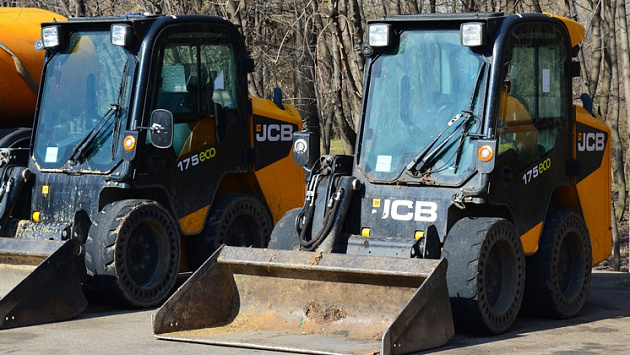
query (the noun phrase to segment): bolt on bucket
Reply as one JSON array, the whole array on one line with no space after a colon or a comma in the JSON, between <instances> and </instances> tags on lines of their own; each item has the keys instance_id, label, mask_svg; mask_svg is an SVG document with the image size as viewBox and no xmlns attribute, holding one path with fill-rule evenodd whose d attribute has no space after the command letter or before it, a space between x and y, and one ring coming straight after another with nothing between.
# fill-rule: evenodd
<instances>
[{"instance_id":1,"label":"bolt on bucket","mask_svg":"<svg viewBox=\"0 0 630 355\"><path fill-rule=\"evenodd\" d=\"M39 240L29 240L10 238L0 238L0 329L10 328L43 323L73 318L87 307L87 301L83 293L79 274L80 260L79 245L75 240L61 241Z\"/></svg>"},{"instance_id":2,"label":"bolt on bucket","mask_svg":"<svg viewBox=\"0 0 630 355\"><path fill-rule=\"evenodd\" d=\"M383 354L402 354L440 346L446 343L454 333L452 317L446 282L446 260L391 258L341 254L229 247L225 246L217 251L166 303L153 314L154 333L158 338L229 346L320 354L361 354L379 352Z\"/></svg>"}]
</instances>

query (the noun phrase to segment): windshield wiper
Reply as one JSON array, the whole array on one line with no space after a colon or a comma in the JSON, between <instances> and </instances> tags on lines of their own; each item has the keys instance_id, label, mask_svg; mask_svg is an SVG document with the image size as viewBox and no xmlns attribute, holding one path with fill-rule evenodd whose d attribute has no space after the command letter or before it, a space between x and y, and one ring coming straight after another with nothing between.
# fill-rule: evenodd
<instances>
[{"instance_id":1,"label":"windshield wiper","mask_svg":"<svg viewBox=\"0 0 630 355\"><path fill-rule=\"evenodd\" d=\"M476 100L477 95L479 92L479 88L487 62L483 62L479 70L471 98L468 111L472 115L474 115L473 111ZM468 131L469 127L466 122L460 136L459 144L456 152L454 172L457 172L465 138L468 136Z\"/></svg>"},{"instance_id":2,"label":"windshield wiper","mask_svg":"<svg viewBox=\"0 0 630 355\"><path fill-rule=\"evenodd\" d=\"M459 130L463 126L468 122L473 115L471 111L466 110L458 114L450 120L445 128L407 165L406 170L414 174L421 170L434 158ZM463 116L465 119L458 123L452 133L443 140L432 150L433 147L447 130L454 124L459 121Z\"/></svg>"},{"instance_id":3,"label":"windshield wiper","mask_svg":"<svg viewBox=\"0 0 630 355\"><path fill-rule=\"evenodd\" d=\"M117 99L117 105L118 109L115 115L115 119L114 126L112 134L112 154L111 156L112 160L115 159L117 152L119 135L120 135L121 124L120 115L122 104L126 88L128 77L129 66L130 62L129 58L127 58L123 71Z\"/></svg>"},{"instance_id":4,"label":"windshield wiper","mask_svg":"<svg viewBox=\"0 0 630 355\"><path fill-rule=\"evenodd\" d=\"M87 151L92 146L94 142L101 134L104 128L107 127L112 117L115 119L112 135L112 159L115 157L117 145L115 143L119 134L120 128L119 120L122 102L123 93L126 86L128 70L129 68L129 59L127 59L123 71L117 99L115 104L111 104L107 111L97 123L96 123L73 149L71 155L68 160L72 162L76 162L80 159L85 157Z\"/></svg>"},{"instance_id":5,"label":"windshield wiper","mask_svg":"<svg viewBox=\"0 0 630 355\"><path fill-rule=\"evenodd\" d=\"M469 103L469 108L456 115L449 121L444 129L406 166L406 171L415 175L425 167L448 143L457 132L462 128L460 135L460 139L456 154L456 170L458 163L459 157L461 153L461 148L468 131L468 123L474 116L473 110L476 97L478 93L479 86L485 70L486 62L484 61L479 69L471 97ZM450 127L460 121L450 135L449 135L432 150L433 147ZM465 116L464 120L459 120Z\"/></svg>"},{"instance_id":6,"label":"windshield wiper","mask_svg":"<svg viewBox=\"0 0 630 355\"><path fill-rule=\"evenodd\" d=\"M80 158L84 157L87 150L92 144L94 141L100 134L103 129L118 110L119 106L116 104L111 104L107 111L96 124L88 132L78 143L73 149L68 161L75 162Z\"/></svg>"}]
</instances>

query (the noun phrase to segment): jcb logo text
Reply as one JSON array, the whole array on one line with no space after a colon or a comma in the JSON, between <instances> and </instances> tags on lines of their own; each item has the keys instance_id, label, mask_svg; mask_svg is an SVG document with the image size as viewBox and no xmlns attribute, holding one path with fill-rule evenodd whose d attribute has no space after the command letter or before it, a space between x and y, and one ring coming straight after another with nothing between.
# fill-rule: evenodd
<instances>
[{"instance_id":1,"label":"jcb logo text","mask_svg":"<svg viewBox=\"0 0 630 355\"><path fill-rule=\"evenodd\" d=\"M256 139L258 142L267 141L273 142L282 141L292 141L293 128L291 124L256 124Z\"/></svg>"},{"instance_id":2,"label":"jcb logo text","mask_svg":"<svg viewBox=\"0 0 630 355\"><path fill-rule=\"evenodd\" d=\"M410 221L412 220L422 222L434 222L437 218L437 204L434 202L419 201L403 200L390 200L388 199L384 201L382 219L393 218L391 219L402 221Z\"/></svg>"},{"instance_id":3,"label":"jcb logo text","mask_svg":"<svg viewBox=\"0 0 630 355\"><path fill-rule=\"evenodd\" d=\"M578 138L577 149L582 152L586 151L590 152L597 151L603 151L605 147L606 137L604 133L596 133L590 132L588 133L578 133Z\"/></svg>"}]
</instances>

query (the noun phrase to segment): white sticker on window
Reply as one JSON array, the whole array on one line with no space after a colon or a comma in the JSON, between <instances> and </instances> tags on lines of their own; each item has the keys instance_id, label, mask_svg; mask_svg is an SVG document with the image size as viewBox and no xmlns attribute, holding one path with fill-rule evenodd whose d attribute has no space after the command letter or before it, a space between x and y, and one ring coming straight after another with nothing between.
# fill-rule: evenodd
<instances>
[{"instance_id":1,"label":"white sticker on window","mask_svg":"<svg viewBox=\"0 0 630 355\"><path fill-rule=\"evenodd\" d=\"M170 93L187 93L186 84L186 78L185 69L182 64L177 64L170 66L164 66L162 69L162 88L163 92Z\"/></svg>"},{"instance_id":2,"label":"white sticker on window","mask_svg":"<svg viewBox=\"0 0 630 355\"><path fill-rule=\"evenodd\" d=\"M58 151L58 147L47 147L44 161L47 163L55 162L57 161Z\"/></svg>"},{"instance_id":3,"label":"white sticker on window","mask_svg":"<svg viewBox=\"0 0 630 355\"><path fill-rule=\"evenodd\" d=\"M375 169L375 171L380 172L390 172L391 170L391 165L392 157L390 156L382 155L378 155L377 157L377 161Z\"/></svg>"},{"instance_id":4,"label":"white sticker on window","mask_svg":"<svg viewBox=\"0 0 630 355\"><path fill-rule=\"evenodd\" d=\"M550 69L543 69L542 74L542 89L543 93L549 93L550 91Z\"/></svg>"}]
</instances>

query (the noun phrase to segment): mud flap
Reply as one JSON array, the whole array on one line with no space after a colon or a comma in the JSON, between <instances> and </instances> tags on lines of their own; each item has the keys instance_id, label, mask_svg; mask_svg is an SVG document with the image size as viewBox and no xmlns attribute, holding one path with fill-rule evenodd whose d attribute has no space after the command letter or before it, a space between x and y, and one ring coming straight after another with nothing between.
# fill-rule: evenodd
<instances>
[{"instance_id":1,"label":"mud flap","mask_svg":"<svg viewBox=\"0 0 630 355\"><path fill-rule=\"evenodd\" d=\"M0 238L0 329L31 325L73 318L87 307L87 301L83 293L79 271L81 257L78 252L80 247L76 240L61 241L39 240L28 240L9 238Z\"/></svg>"},{"instance_id":2,"label":"mud flap","mask_svg":"<svg viewBox=\"0 0 630 355\"><path fill-rule=\"evenodd\" d=\"M229 247L225 246L208 259L152 317L154 333L158 338L165 339L270 350L321 354L360 353L402 354L440 346L446 343L454 333L452 317L446 282L446 260L409 259L308 252Z\"/></svg>"}]
</instances>

